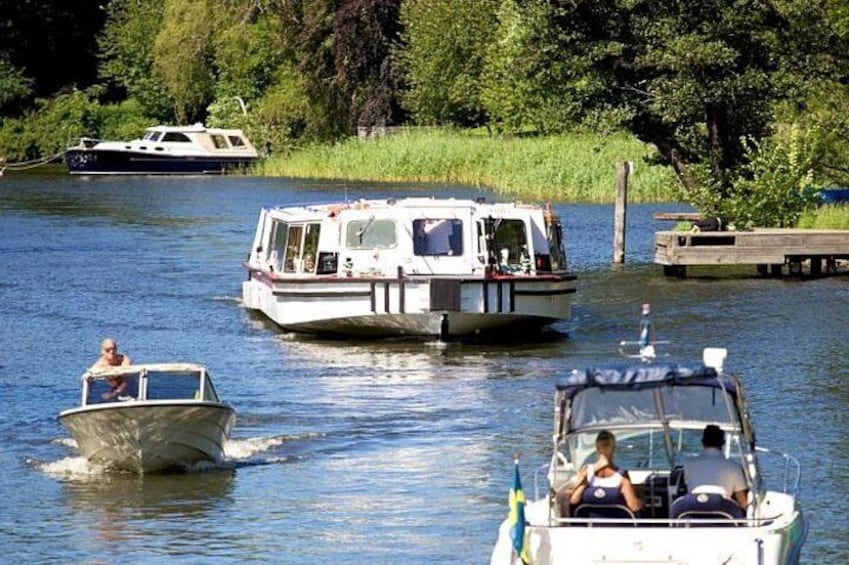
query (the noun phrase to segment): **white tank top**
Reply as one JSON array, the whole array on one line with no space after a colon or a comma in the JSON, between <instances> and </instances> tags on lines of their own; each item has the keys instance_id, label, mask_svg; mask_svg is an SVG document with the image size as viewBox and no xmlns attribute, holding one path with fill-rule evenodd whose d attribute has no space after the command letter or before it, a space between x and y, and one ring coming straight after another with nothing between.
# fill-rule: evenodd
<instances>
[{"instance_id":1,"label":"white tank top","mask_svg":"<svg viewBox=\"0 0 849 565\"><path fill-rule=\"evenodd\" d=\"M588 486L592 487L611 488L618 488L622 482L623 476L618 470L612 475L605 477L600 477L595 475L594 465L589 464L587 468L587 476Z\"/></svg>"}]
</instances>

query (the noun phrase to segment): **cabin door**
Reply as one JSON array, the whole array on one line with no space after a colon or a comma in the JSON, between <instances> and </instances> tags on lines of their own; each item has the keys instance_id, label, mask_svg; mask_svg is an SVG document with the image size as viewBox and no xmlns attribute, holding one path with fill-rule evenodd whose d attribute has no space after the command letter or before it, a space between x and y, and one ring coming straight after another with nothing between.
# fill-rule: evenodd
<instances>
[{"instance_id":1,"label":"cabin door","mask_svg":"<svg viewBox=\"0 0 849 565\"><path fill-rule=\"evenodd\" d=\"M291 224L288 228L288 234L283 263L283 272L295 274L310 273L315 274L316 258L320 229L320 223L311 223L309 224Z\"/></svg>"}]
</instances>

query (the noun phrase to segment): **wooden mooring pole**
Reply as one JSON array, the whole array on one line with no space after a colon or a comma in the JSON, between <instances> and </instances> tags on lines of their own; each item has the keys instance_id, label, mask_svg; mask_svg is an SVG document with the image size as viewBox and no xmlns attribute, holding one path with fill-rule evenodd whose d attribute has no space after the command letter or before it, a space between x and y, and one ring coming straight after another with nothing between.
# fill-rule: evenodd
<instances>
[{"instance_id":1,"label":"wooden mooring pole","mask_svg":"<svg viewBox=\"0 0 849 565\"><path fill-rule=\"evenodd\" d=\"M625 263L625 237L627 206L627 191L628 179L630 172L630 163L626 162L617 162L616 167L616 191L614 217L613 261L616 265Z\"/></svg>"}]
</instances>

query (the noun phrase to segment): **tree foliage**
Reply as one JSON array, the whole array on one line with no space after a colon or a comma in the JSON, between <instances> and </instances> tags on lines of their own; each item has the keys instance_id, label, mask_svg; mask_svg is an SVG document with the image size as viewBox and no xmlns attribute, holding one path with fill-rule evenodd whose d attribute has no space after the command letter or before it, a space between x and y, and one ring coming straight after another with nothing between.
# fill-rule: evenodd
<instances>
[{"instance_id":1,"label":"tree foliage","mask_svg":"<svg viewBox=\"0 0 849 565\"><path fill-rule=\"evenodd\" d=\"M496 31L499 0L406 0L401 6L401 21L404 26L403 46L398 53L405 72L408 88L403 102L419 124L450 124L464 126L486 124L486 114L481 95L481 78L483 73L486 48Z\"/></svg>"},{"instance_id":2,"label":"tree foliage","mask_svg":"<svg viewBox=\"0 0 849 565\"><path fill-rule=\"evenodd\" d=\"M143 2L131 0L113 0L108 6L106 23L99 40L100 76L110 84L122 90L126 97L137 100L151 117L166 120L172 115L173 104L167 94L164 84L153 73L154 59L153 46L163 21L163 15L165 0L150 0Z\"/></svg>"},{"instance_id":3,"label":"tree foliage","mask_svg":"<svg viewBox=\"0 0 849 565\"><path fill-rule=\"evenodd\" d=\"M8 104L13 103L28 96L31 91L32 80L26 77L20 69L14 67L9 61L7 57L0 53L0 110Z\"/></svg>"},{"instance_id":4,"label":"tree foliage","mask_svg":"<svg viewBox=\"0 0 849 565\"><path fill-rule=\"evenodd\" d=\"M59 0L1 0L0 8L0 59L5 59L31 81L30 88L33 97L45 98L74 86L82 88L91 84L96 80L97 44L96 39L104 21L103 0L77 0L70 2ZM12 111L17 113L25 108L25 104L15 105Z\"/></svg>"},{"instance_id":5,"label":"tree foliage","mask_svg":"<svg viewBox=\"0 0 849 565\"><path fill-rule=\"evenodd\" d=\"M849 149L849 6L843 0L404 0L83 0L71 6L54 0L27 0L9 4L0 23L0 104L8 129L24 127L10 118L29 108L78 123L61 125L61 131L87 126L104 133L151 122L192 122L245 127L250 135L280 148L307 140L334 140L354 133L357 127L405 123L483 126L511 134L555 134L579 127L601 132L622 127L659 149L660 161L673 167L694 206L737 218L742 226L753 220L791 222L793 213L739 212L750 201L781 198L803 205L789 188L808 183L849 182L845 156ZM55 109L46 97L75 92L74 87L105 109L97 118L56 108L69 108L76 99L57 96ZM798 124L799 148L781 123ZM817 159L805 161L806 146L818 147ZM37 122L36 112L26 112L26 121ZM766 182L777 187L767 198ZM99 61L99 78L91 69Z\"/></svg>"},{"instance_id":6,"label":"tree foliage","mask_svg":"<svg viewBox=\"0 0 849 565\"><path fill-rule=\"evenodd\" d=\"M215 29L215 20L213 13L218 4L212 0L165 0L165 9L163 22L154 42L153 55L153 69L155 76L159 79L173 104L174 113L179 123L187 123L202 119L207 105L212 101L215 78L213 74L214 53L212 39Z\"/></svg>"}]
</instances>

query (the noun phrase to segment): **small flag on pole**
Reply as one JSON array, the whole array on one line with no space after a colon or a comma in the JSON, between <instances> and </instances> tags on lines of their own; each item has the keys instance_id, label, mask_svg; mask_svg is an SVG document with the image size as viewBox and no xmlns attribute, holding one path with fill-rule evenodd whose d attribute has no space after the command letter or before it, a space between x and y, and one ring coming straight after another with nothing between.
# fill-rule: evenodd
<instances>
[{"instance_id":1,"label":"small flag on pole","mask_svg":"<svg viewBox=\"0 0 849 565\"><path fill-rule=\"evenodd\" d=\"M508 522L510 526L510 531L514 556L517 556L523 564L529 563L527 552L525 545L525 516L524 512L525 500L520 478L519 469L518 458L514 460L514 475L513 484L509 494L509 509Z\"/></svg>"}]
</instances>

